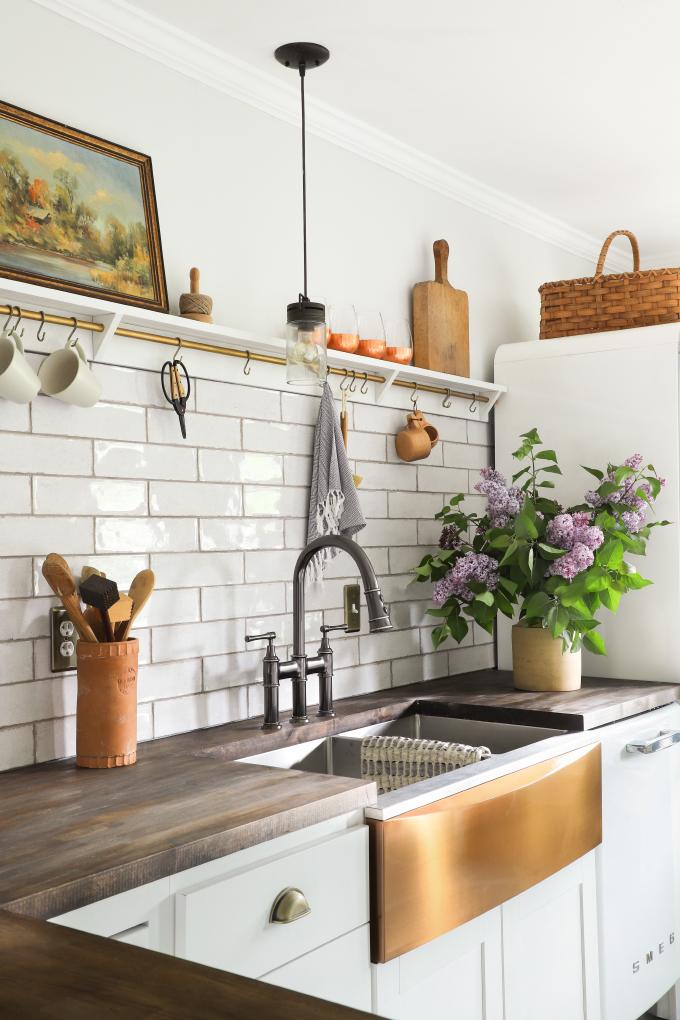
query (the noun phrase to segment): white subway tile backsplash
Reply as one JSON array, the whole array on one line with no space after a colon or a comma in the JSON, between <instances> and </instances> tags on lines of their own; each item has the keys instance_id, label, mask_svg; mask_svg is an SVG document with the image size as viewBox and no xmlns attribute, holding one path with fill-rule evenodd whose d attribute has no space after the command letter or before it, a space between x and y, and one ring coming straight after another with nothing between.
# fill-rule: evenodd
<instances>
[{"instance_id":1,"label":"white subway tile backsplash","mask_svg":"<svg viewBox=\"0 0 680 1020\"><path fill-rule=\"evenodd\" d=\"M25 766L33 763L34 751L33 726L28 724L23 726L11 727L0 729L0 771Z\"/></svg>"},{"instance_id":2,"label":"white subway tile backsplash","mask_svg":"<svg viewBox=\"0 0 680 1020\"><path fill-rule=\"evenodd\" d=\"M315 426L319 415L319 396L315 396L284 392L282 396L282 421ZM253 415L243 415L247 417L256 417Z\"/></svg>"},{"instance_id":3,"label":"white subway tile backsplash","mask_svg":"<svg viewBox=\"0 0 680 1020\"><path fill-rule=\"evenodd\" d=\"M308 488L261 486L245 486L243 492L244 514L248 516L280 517L293 518L306 518L309 510L309 492Z\"/></svg>"},{"instance_id":4,"label":"white subway tile backsplash","mask_svg":"<svg viewBox=\"0 0 680 1020\"><path fill-rule=\"evenodd\" d=\"M196 382L197 411L239 418L261 418L271 421L281 419L281 395L278 391L201 379Z\"/></svg>"},{"instance_id":5,"label":"white subway tile backsplash","mask_svg":"<svg viewBox=\"0 0 680 1020\"><path fill-rule=\"evenodd\" d=\"M16 475L0 474L0 514L29 514L31 510L31 496L30 479L24 475Z\"/></svg>"},{"instance_id":6,"label":"white subway tile backsplash","mask_svg":"<svg viewBox=\"0 0 680 1020\"><path fill-rule=\"evenodd\" d=\"M418 491L426 493L443 493L449 498L459 492L467 492L468 484L468 471L449 467L434 467L418 466Z\"/></svg>"},{"instance_id":7,"label":"white subway tile backsplash","mask_svg":"<svg viewBox=\"0 0 680 1020\"><path fill-rule=\"evenodd\" d=\"M368 549L373 546L414 545L417 541L417 521L411 520L368 519L366 523L366 527L357 534L361 545Z\"/></svg>"},{"instance_id":8,"label":"white subway tile backsplash","mask_svg":"<svg viewBox=\"0 0 680 1020\"><path fill-rule=\"evenodd\" d=\"M135 627L145 627L168 626L173 624L198 622L201 618L199 589L194 588L183 588L179 589L161 589L154 591L153 597L147 603L135 621Z\"/></svg>"},{"instance_id":9,"label":"white subway tile backsplash","mask_svg":"<svg viewBox=\"0 0 680 1020\"><path fill-rule=\"evenodd\" d=\"M74 556L69 556L67 561L77 582L84 566L92 566L106 574L107 577L116 581L120 590L126 591L131 581L137 573L149 566L148 556L141 554L116 556L118 555L100 556L96 555ZM35 557L33 561L33 594L47 596L51 594L51 590L42 575L43 557Z\"/></svg>"},{"instance_id":10,"label":"white subway tile backsplash","mask_svg":"<svg viewBox=\"0 0 680 1020\"><path fill-rule=\"evenodd\" d=\"M148 437L150 442L176 445L189 444L196 446L214 448L239 449L241 445L240 438L240 419L218 415L200 414L187 414L186 420L187 438L185 442L182 438L177 416L173 410L164 410L148 409Z\"/></svg>"},{"instance_id":11,"label":"white subway tile backsplash","mask_svg":"<svg viewBox=\"0 0 680 1020\"><path fill-rule=\"evenodd\" d=\"M152 515L171 517L201 517L210 515L237 516L242 513L241 487L233 484L222 484L202 482L176 482L154 481L149 483L149 507Z\"/></svg>"},{"instance_id":12,"label":"white subway tile backsplash","mask_svg":"<svg viewBox=\"0 0 680 1020\"><path fill-rule=\"evenodd\" d=\"M63 555L72 554L84 554L94 550L94 539L92 522L75 517L51 517L11 516L0 518L0 556L44 555L57 550Z\"/></svg>"},{"instance_id":13,"label":"white subway tile backsplash","mask_svg":"<svg viewBox=\"0 0 680 1020\"><path fill-rule=\"evenodd\" d=\"M2 400L0 403L0 431L9 431L28 432L30 427L30 414L28 405L21 405Z\"/></svg>"},{"instance_id":14,"label":"white subway tile backsplash","mask_svg":"<svg viewBox=\"0 0 680 1020\"><path fill-rule=\"evenodd\" d=\"M32 592L32 562L30 557L9 557L0 560L0 598L17 598L30 596Z\"/></svg>"},{"instance_id":15,"label":"white subway tile backsplash","mask_svg":"<svg viewBox=\"0 0 680 1020\"><path fill-rule=\"evenodd\" d=\"M283 457L275 454L259 453L249 451L199 450L199 475L202 481L248 483L283 483ZM286 478L286 484L293 484Z\"/></svg>"},{"instance_id":16,"label":"white subway tile backsplash","mask_svg":"<svg viewBox=\"0 0 680 1020\"><path fill-rule=\"evenodd\" d=\"M192 623L166 627L154 627L152 633L152 662L171 662L176 660L193 659L208 655L217 655L243 649L245 631L243 619L225 621Z\"/></svg>"},{"instance_id":17,"label":"white subway tile backsplash","mask_svg":"<svg viewBox=\"0 0 680 1020\"><path fill-rule=\"evenodd\" d=\"M448 653L444 651L418 655L394 660L392 664L392 686L396 687L447 676L449 672L448 663Z\"/></svg>"},{"instance_id":18,"label":"white subway tile backsplash","mask_svg":"<svg viewBox=\"0 0 680 1020\"><path fill-rule=\"evenodd\" d=\"M96 549L98 553L143 552L161 552L173 550L180 552L198 550L198 529L196 520L185 518L98 518L96 522Z\"/></svg>"},{"instance_id":19,"label":"white subway tile backsplash","mask_svg":"<svg viewBox=\"0 0 680 1020\"><path fill-rule=\"evenodd\" d=\"M173 480L192 480L197 478L197 458L195 449L181 447L175 448L170 455L166 447L159 445L122 443L114 442L94 442L94 475L115 478L168 479Z\"/></svg>"},{"instance_id":20,"label":"white subway tile backsplash","mask_svg":"<svg viewBox=\"0 0 680 1020\"><path fill-rule=\"evenodd\" d=\"M90 441L21 434L4 433L0 448L0 471L35 474L57 472L61 475L87 475L92 473L92 445Z\"/></svg>"},{"instance_id":21,"label":"white subway tile backsplash","mask_svg":"<svg viewBox=\"0 0 680 1020\"><path fill-rule=\"evenodd\" d=\"M307 540L308 522L306 518L297 518L285 520L285 547L301 551Z\"/></svg>"},{"instance_id":22,"label":"white subway tile backsplash","mask_svg":"<svg viewBox=\"0 0 680 1020\"><path fill-rule=\"evenodd\" d=\"M239 584L244 580L244 567L243 554L239 552L196 552L180 553L171 552L152 555L150 565L155 574L156 589Z\"/></svg>"},{"instance_id":23,"label":"white subway tile backsplash","mask_svg":"<svg viewBox=\"0 0 680 1020\"><path fill-rule=\"evenodd\" d=\"M290 455L283 457L284 465L284 479L286 485L309 487L311 483L312 471L312 458Z\"/></svg>"},{"instance_id":24,"label":"white subway tile backsplash","mask_svg":"<svg viewBox=\"0 0 680 1020\"><path fill-rule=\"evenodd\" d=\"M134 369L96 364L96 375L102 386L102 401L134 405L138 407L152 406L159 408L166 408L167 404L162 390L159 373L154 371ZM187 407L190 412L195 406L193 390L188 399Z\"/></svg>"},{"instance_id":25,"label":"white subway tile backsplash","mask_svg":"<svg viewBox=\"0 0 680 1020\"><path fill-rule=\"evenodd\" d=\"M202 684L202 668L200 659L154 664L140 667L138 678L138 697L140 702L158 701L201 692Z\"/></svg>"},{"instance_id":26,"label":"white subway tile backsplash","mask_svg":"<svg viewBox=\"0 0 680 1020\"><path fill-rule=\"evenodd\" d=\"M492 427L490 423L476 422L471 420L467 422L467 442L472 445L483 445L489 447L493 445Z\"/></svg>"},{"instance_id":27,"label":"white subway tile backsplash","mask_svg":"<svg viewBox=\"0 0 680 1020\"><path fill-rule=\"evenodd\" d=\"M254 550L245 552L245 578L247 583L260 582L271 580L285 581L292 577L294 565L299 554L299 550L282 550L272 554L267 550Z\"/></svg>"},{"instance_id":28,"label":"white subway tile backsplash","mask_svg":"<svg viewBox=\"0 0 680 1020\"><path fill-rule=\"evenodd\" d=\"M359 461L371 461L386 462L386 448L389 441L384 435L366 432L350 432L348 438L348 456Z\"/></svg>"},{"instance_id":29,"label":"white subway tile backsplash","mask_svg":"<svg viewBox=\"0 0 680 1020\"><path fill-rule=\"evenodd\" d=\"M388 510L387 493L379 490L368 490L360 492L359 497L360 506L365 518L385 518L388 514Z\"/></svg>"},{"instance_id":30,"label":"white subway tile backsplash","mask_svg":"<svg viewBox=\"0 0 680 1020\"><path fill-rule=\"evenodd\" d=\"M98 403L94 408L79 408L48 397L38 396L32 404L32 429L34 433L43 433L56 436L78 436L88 438L130 440L146 440L146 413L144 407L116 404Z\"/></svg>"},{"instance_id":31,"label":"white subway tile backsplash","mask_svg":"<svg viewBox=\"0 0 680 1020\"><path fill-rule=\"evenodd\" d=\"M0 668L0 684L10 684L19 683L33 679L33 643L29 640L4 641L0 646L0 660L2 664ZM0 726L2 722L0 717Z\"/></svg>"},{"instance_id":32,"label":"white subway tile backsplash","mask_svg":"<svg viewBox=\"0 0 680 1020\"><path fill-rule=\"evenodd\" d=\"M39 515L53 514L58 507L68 508L70 513L81 516L110 515L143 515L148 511L147 501L146 482L141 480L104 479L90 478L65 478L49 476L38 476L33 479L34 512Z\"/></svg>"},{"instance_id":33,"label":"white subway tile backsplash","mask_svg":"<svg viewBox=\"0 0 680 1020\"><path fill-rule=\"evenodd\" d=\"M232 585L203 588L201 597L202 609L202 618L207 621L232 619L257 615L283 613L286 609L285 586L283 582L254 584Z\"/></svg>"},{"instance_id":34,"label":"white subway tile backsplash","mask_svg":"<svg viewBox=\"0 0 680 1020\"><path fill-rule=\"evenodd\" d=\"M243 420L243 449L248 450L295 454L312 455L314 428L298 424Z\"/></svg>"},{"instance_id":35,"label":"white subway tile backsplash","mask_svg":"<svg viewBox=\"0 0 680 1020\"><path fill-rule=\"evenodd\" d=\"M356 473L362 476L361 490L380 489L391 491L415 491L417 486L417 467L410 465L381 464L377 462L365 462L359 461L356 465Z\"/></svg>"},{"instance_id":36,"label":"white subway tile backsplash","mask_svg":"<svg viewBox=\"0 0 680 1020\"><path fill-rule=\"evenodd\" d=\"M359 651L361 663L367 663L378 662L389 658L393 660L400 657L418 654L420 650L420 635L418 630L414 629L371 634L359 637Z\"/></svg>"},{"instance_id":37,"label":"white subway tile backsplash","mask_svg":"<svg viewBox=\"0 0 680 1020\"><path fill-rule=\"evenodd\" d=\"M262 660L264 652L262 646L252 650L223 655L204 657L203 662L203 686L206 691L258 683L262 683Z\"/></svg>"},{"instance_id":38,"label":"white subway tile backsplash","mask_svg":"<svg viewBox=\"0 0 680 1020\"><path fill-rule=\"evenodd\" d=\"M450 442L466 442L466 420L446 415L433 414L428 412L426 416L429 423L435 427L439 434L439 440L440 444L445 441Z\"/></svg>"},{"instance_id":39,"label":"white subway tile backsplash","mask_svg":"<svg viewBox=\"0 0 680 1020\"><path fill-rule=\"evenodd\" d=\"M382 407L371 404L355 403L354 408L354 428L358 431L380 433L388 437L392 437L406 425L406 413L403 409Z\"/></svg>"},{"instance_id":40,"label":"white subway tile backsplash","mask_svg":"<svg viewBox=\"0 0 680 1020\"><path fill-rule=\"evenodd\" d=\"M383 689L390 687L390 665L388 661L382 661L338 670L334 675L334 698L338 699Z\"/></svg>"},{"instance_id":41,"label":"white subway tile backsplash","mask_svg":"<svg viewBox=\"0 0 680 1020\"><path fill-rule=\"evenodd\" d=\"M220 725L247 717L247 687L234 687L186 697L157 701L154 705L154 737L161 737L186 731Z\"/></svg>"},{"instance_id":42,"label":"white subway tile backsplash","mask_svg":"<svg viewBox=\"0 0 680 1020\"><path fill-rule=\"evenodd\" d=\"M56 604L55 599L14 599L0 601L0 641L20 641L24 639L49 635L49 611L52 605Z\"/></svg>"},{"instance_id":43,"label":"white subway tile backsplash","mask_svg":"<svg viewBox=\"0 0 680 1020\"><path fill-rule=\"evenodd\" d=\"M76 674L66 674L49 680L15 684L0 685L0 718L6 726L15 725L39 720L64 716L75 713L76 705Z\"/></svg>"},{"instance_id":44,"label":"white subway tile backsplash","mask_svg":"<svg viewBox=\"0 0 680 1020\"><path fill-rule=\"evenodd\" d=\"M76 752L76 716L72 715L67 717L47 720L36 723L36 762L39 763L57 758L72 757Z\"/></svg>"},{"instance_id":45,"label":"white subway tile backsplash","mask_svg":"<svg viewBox=\"0 0 680 1020\"><path fill-rule=\"evenodd\" d=\"M465 443L444 443L444 464L448 467L479 469L488 466L491 462L491 451L482 446L469 445Z\"/></svg>"},{"instance_id":46,"label":"white subway tile backsplash","mask_svg":"<svg viewBox=\"0 0 680 1020\"><path fill-rule=\"evenodd\" d=\"M449 673L453 675L463 672L494 668L495 662L494 644L489 644L455 648L449 651Z\"/></svg>"},{"instance_id":47,"label":"white subway tile backsplash","mask_svg":"<svg viewBox=\"0 0 680 1020\"><path fill-rule=\"evenodd\" d=\"M283 521L278 519L217 519L205 518L200 520L200 546L203 551L243 549L281 549L284 544L284 530Z\"/></svg>"},{"instance_id":48,"label":"white subway tile backsplash","mask_svg":"<svg viewBox=\"0 0 680 1020\"><path fill-rule=\"evenodd\" d=\"M395 547L390 548L389 553L389 566L391 574L402 574L407 573L420 563L426 553L435 551L418 545L413 546Z\"/></svg>"},{"instance_id":49,"label":"white subway tile backsplash","mask_svg":"<svg viewBox=\"0 0 680 1020\"><path fill-rule=\"evenodd\" d=\"M414 518L421 519L430 519L443 507L444 500L442 494L425 492L411 493L392 491L389 495L389 514L391 518L410 519Z\"/></svg>"}]
</instances>

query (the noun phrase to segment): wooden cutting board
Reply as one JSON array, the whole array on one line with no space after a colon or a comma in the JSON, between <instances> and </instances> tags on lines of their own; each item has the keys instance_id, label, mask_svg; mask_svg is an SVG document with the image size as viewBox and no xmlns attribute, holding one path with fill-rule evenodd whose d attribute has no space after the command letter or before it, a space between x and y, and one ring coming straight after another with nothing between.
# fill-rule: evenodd
<instances>
[{"instance_id":1,"label":"wooden cutting board","mask_svg":"<svg viewBox=\"0 0 680 1020\"><path fill-rule=\"evenodd\" d=\"M469 331L468 296L466 292L454 288L448 281L447 270L449 246L445 240L434 241L435 280L415 284L413 291L413 316L414 362L415 366L469 378Z\"/></svg>"}]
</instances>

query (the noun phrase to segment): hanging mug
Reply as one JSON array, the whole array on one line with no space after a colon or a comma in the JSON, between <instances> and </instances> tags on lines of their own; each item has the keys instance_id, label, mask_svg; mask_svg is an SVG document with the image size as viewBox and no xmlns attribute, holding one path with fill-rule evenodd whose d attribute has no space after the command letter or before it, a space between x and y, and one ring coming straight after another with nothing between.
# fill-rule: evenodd
<instances>
[{"instance_id":1,"label":"hanging mug","mask_svg":"<svg viewBox=\"0 0 680 1020\"><path fill-rule=\"evenodd\" d=\"M438 430L428 422L420 411L416 411L407 415L407 426L398 433L395 439L396 452L403 461L412 461L426 458L437 443L439 438Z\"/></svg>"},{"instance_id":2,"label":"hanging mug","mask_svg":"<svg viewBox=\"0 0 680 1020\"><path fill-rule=\"evenodd\" d=\"M16 332L3 331L0 337L0 397L18 403L25 404L30 402L37 394L40 388L40 382L38 376L25 357L22 341Z\"/></svg>"},{"instance_id":3,"label":"hanging mug","mask_svg":"<svg viewBox=\"0 0 680 1020\"><path fill-rule=\"evenodd\" d=\"M67 343L65 347L50 354L43 363L38 374L43 393L69 404L84 407L93 407L97 402L101 394L101 385L88 366L86 355L79 341Z\"/></svg>"}]
</instances>

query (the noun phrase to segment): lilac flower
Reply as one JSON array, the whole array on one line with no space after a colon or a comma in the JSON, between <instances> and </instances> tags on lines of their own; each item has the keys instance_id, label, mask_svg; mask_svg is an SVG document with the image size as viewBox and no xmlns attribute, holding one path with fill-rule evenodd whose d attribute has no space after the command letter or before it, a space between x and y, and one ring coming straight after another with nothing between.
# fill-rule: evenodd
<instances>
[{"instance_id":1,"label":"lilac flower","mask_svg":"<svg viewBox=\"0 0 680 1020\"><path fill-rule=\"evenodd\" d=\"M629 467L635 471L639 471L642 466L643 462L643 457L640 453L636 453L625 459L624 464Z\"/></svg>"},{"instance_id":2,"label":"lilac flower","mask_svg":"<svg viewBox=\"0 0 680 1020\"><path fill-rule=\"evenodd\" d=\"M493 527L503 527L518 514L521 507L523 496L521 490L515 487L508 487L505 477L499 472L492 468L483 468L480 480L475 486L476 491L487 496L488 514Z\"/></svg>"},{"instance_id":3,"label":"lilac flower","mask_svg":"<svg viewBox=\"0 0 680 1020\"><path fill-rule=\"evenodd\" d=\"M592 566L594 559L594 552L582 543L578 542L573 545L572 549L563 556L551 563L547 571L547 575L557 575L569 581L573 580L575 576Z\"/></svg>"},{"instance_id":4,"label":"lilac flower","mask_svg":"<svg viewBox=\"0 0 680 1020\"><path fill-rule=\"evenodd\" d=\"M576 545L582 545L592 551L600 547L605 538L601 528L590 525L591 515L586 512L578 512L573 514L560 514L550 521L546 530L547 541L552 545L570 552Z\"/></svg>"},{"instance_id":5,"label":"lilac flower","mask_svg":"<svg viewBox=\"0 0 680 1020\"><path fill-rule=\"evenodd\" d=\"M458 550L462 548L462 543L458 529L451 525L445 525L442 529L439 541L439 548L446 550Z\"/></svg>"},{"instance_id":6,"label":"lilac flower","mask_svg":"<svg viewBox=\"0 0 680 1020\"><path fill-rule=\"evenodd\" d=\"M473 601L474 594L467 586L470 581L483 584L489 591L494 591L498 583L498 563L491 557L483 553L469 552L458 560L446 576L436 583L433 592L433 602L438 606L442 606L452 594L466 602Z\"/></svg>"},{"instance_id":7,"label":"lilac flower","mask_svg":"<svg viewBox=\"0 0 680 1020\"><path fill-rule=\"evenodd\" d=\"M646 517L644 513L640 511L625 511L621 516L621 520L627 530L632 534L636 534L645 523Z\"/></svg>"},{"instance_id":8,"label":"lilac flower","mask_svg":"<svg viewBox=\"0 0 680 1020\"><path fill-rule=\"evenodd\" d=\"M551 545L568 550L572 549L573 541L574 522L571 515L565 513L557 516L549 522L546 531L546 536L547 540Z\"/></svg>"}]
</instances>

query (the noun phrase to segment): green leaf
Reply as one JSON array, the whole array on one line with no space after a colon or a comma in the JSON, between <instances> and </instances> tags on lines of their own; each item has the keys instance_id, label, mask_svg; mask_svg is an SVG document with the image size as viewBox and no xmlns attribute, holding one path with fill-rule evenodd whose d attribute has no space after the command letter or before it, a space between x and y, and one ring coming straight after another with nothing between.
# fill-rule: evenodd
<instances>
[{"instance_id":1,"label":"green leaf","mask_svg":"<svg viewBox=\"0 0 680 1020\"><path fill-rule=\"evenodd\" d=\"M547 473L551 473L555 474L562 475L562 471L557 464L549 465L550 466L541 467L537 469Z\"/></svg>"},{"instance_id":2,"label":"green leaf","mask_svg":"<svg viewBox=\"0 0 680 1020\"><path fill-rule=\"evenodd\" d=\"M506 590L510 595L514 595L518 589L518 585L513 581L502 576L499 580L499 586Z\"/></svg>"},{"instance_id":3,"label":"green leaf","mask_svg":"<svg viewBox=\"0 0 680 1020\"><path fill-rule=\"evenodd\" d=\"M515 521L515 534L520 538L535 540L538 536L538 530L534 521L533 515L526 509L526 503L529 501L525 501L525 506L520 512Z\"/></svg>"},{"instance_id":4,"label":"green leaf","mask_svg":"<svg viewBox=\"0 0 680 1020\"><path fill-rule=\"evenodd\" d=\"M528 439L531 443L542 443L536 427L535 427L530 430L520 435L520 438L524 438Z\"/></svg>"},{"instance_id":5,"label":"green leaf","mask_svg":"<svg viewBox=\"0 0 680 1020\"><path fill-rule=\"evenodd\" d=\"M530 466L527 465L514 474L513 473L512 480L514 484L517 480L530 470Z\"/></svg>"},{"instance_id":6,"label":"green leaf","mask_svg":"<svg viewBox=\"0 0 680 1020\"><path fill-rule=\"evenodd\" d=\"M565 550L553 546L546 543L542 543L538 542L538 547L546 558L553 560L565 555Z\"/></svg>"},{"instance_id":7,"label":"green leaf","mask_svg":"<svg viewBox=\"0 0 680 1020\"><path fill-rule=\"evenodd\" d=\"M477 594L475 600L484 604L488 606L494 606L494 594L488 591L484 591L484 592Z\"/></svg>"},{"instance_id":8,"label":"green leaf","mask_svg":"<svg viewBox=\"0 0 680 1020\"><path fill-rule=\"evenodd\" d=\"M555 487L554 483L547 481L542 481L537 483L537 488L547 488L554 489Z\"/></svg>"},{"instance_id":9,"label":"green leaf","mask_svg":"<svg viewBox=\"0 0 680 1020\"><path fill-rule=\"evenodd\" d=\"M459 643L463 640L469 631L469 627L467 621L461 616L454 616L449 622L449 628L452 638Z\"/></svg>"},{"instance_id":10,"label":"green leaf","mask_svg":"<svg viewBox=\"0 0 680 1020\"><path fill-rule=\"evenodd\" d=\"M636 572L634 573L630 573L625 576L625 583L627 584L628 588L636 590L641 589L652 584L653 582L643 577Z\"/></svg>"},{"instance_id":11,"label":"green leaf","mask_svg":"<svg viewBox=\"0 0 680 1020\"><path fill-rule=\"evenodd\" d=\"M543 592L538 591L531 594L524 603L523 608L524 615L528 618L543 618L552 604L552 600Z\"/></svg>"},{"instance_id":12,"label":"green leaf","mask_svg":"<svg viewBox=\"0 0 680 1020\"><path fill-rule=\"evenodd\" d=\"M604 641L601 635L596 631L586 631L583 636L583 645L595 654L606 655L606 649Z\"/></svg>"},{"instance_id":13,"label":"green leaf","mask_svg":"<svg viewBox=\"0 0 680 1020\"><path fill-rule=\"evenodd\" d=\"M555 451L550 449L545 449L536 453L536 459L552 461L556 463L557 461L557 457Z\"/></svg>"},{"instance_id":14,"label":"green leaf","mask_svg":"<svg viewBox=\"0 0 680 1020\"><path fill-rule=\"evenodd\" d=\"M619 487L614 483L610 481L605 481L600 485L596 491L604 500L609 496L618 491Z\"/></svg>"},{"instance_id":15,"label":"green leaf","mask_svg":"<svg viewBox=\"0 0 680 1020\"><path fill-rule=\"evenodd\" d=\"M615 613L617 612L621 596L620 592L611 587L602 591L600 597L602 604L612 612Z\"/></svg>"},{"instance_id":16,"label":"green leaf","mask_svg":"<svg viewBox=\"0 0 680 1020\"><path fill-rule=\"evenodd\" d=\"M623 481L630 477L634 476L635 472L633 469L625 465L624 465L617 468L614 475L614 480L617 486L620 486Z\"/></svg>"},{"instance_id":17,"label":"green leaf","mask_svg":"<svg viewBox=\"0 0 680 1020\"><path fill-rule=\"evenodd\" d=\"M450 634L449 628L447 622L432 630L432 643L434 648L437 649Z\"/></svg>"},{"instance_id":18,"label":"green leaf","mask_svg":"<svg viewBox=\"0 0 680 1020\"><path fill-rule=\"evenodd\" d=\"M580 465L584 470L597 479L601 481L604 477L604 473L598 469L588 467L584 465Z\"/></svg>"},{"instance_id":19,"label":"green leaf","mask_svg":"<svg viewBox=\"0 0 680 1020\"><path fill-rule=\"evenodd\" d=\"M510 544L500 562L499 566L502 566L510 562L512 558L517 552L520 547L520 543L515 539L513 539Z\"/></svg>"}]
</instances>

